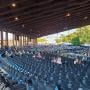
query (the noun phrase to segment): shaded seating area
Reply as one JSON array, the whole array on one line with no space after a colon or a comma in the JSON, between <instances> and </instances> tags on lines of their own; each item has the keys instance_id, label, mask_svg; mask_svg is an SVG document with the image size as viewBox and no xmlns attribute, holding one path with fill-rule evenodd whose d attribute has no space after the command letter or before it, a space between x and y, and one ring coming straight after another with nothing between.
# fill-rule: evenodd
<instances>
[{"instance_id":1,"label":"shaded seating area","mask_svg":"<svg viewBox=\"0 0 90 90\"><path fill-rule=\"evenodd\" d=\"M84 61L81 54L81 58L77 56L78 57L72 58L70 57L68 53L67 57L64 52L62 57L61 55L61 58L62 64L54 63L52 62L52 58L51 58L54 54L55 52L54 51L52 56L44 54L46 55L44 59L34 58L33 55L33 50L31 54L28 48L29 53L27 53L27 51L22 52L22 55L18 54L13 54L13 57L11 57L3 58L2 63L2 67L7 73L8 74L4 76L10 79L13 84L12 80L13 81L14 79L16 85L20 85L21 84L25 86L24 88L28 87L27 86L27 81L30 80L30 88L33 88L35 90L55 90L55 88L61 88L61 90L79 90L81 88L83 90L89 90L90 88L89 86L90 82L90 57L88 56L87 55ZM78 61L75 59L77 59L81 62L74 63L74 61ZM76 55L74 53L74 55L72 57ZM47 52L50 53L52 52ZM81 50L80 52L82 52ZM24 51L24 48L23 49ZM38 51L37 52L38 54Z\"/></svg>"},{"instance_id":2,"label":"shaded seating area","mask_svg":"<svg viewBox=\"0 0 90 90\"><path fill-rule=\"evenodd\" d=\"M90 42L89 37L90 39L89 32L89 26L88 26L83 29L82 25L83 26L90 25L90 0L0 0L0 90L90 90ZM55 42L57 42L57 44L52 44L45 40L45 44L43 45L37 42L39 37L46 36L49 35L57 33L57 39L55 36ZM64 32L66 37L61 33L59 37L58 33L60 32L70 30L76 28L80 28L79 32L75 32L73 31L69 36L69 31L68 32ZM85 33L81 31L85 29ZM41 43L43 40L43 38L41 38ZM51 42L53 38L51 38L50 42ZM82 35L86 37L82 37L82 36ZM69 43L66 42L68 41Z\"/></svg>"}]
</instances>

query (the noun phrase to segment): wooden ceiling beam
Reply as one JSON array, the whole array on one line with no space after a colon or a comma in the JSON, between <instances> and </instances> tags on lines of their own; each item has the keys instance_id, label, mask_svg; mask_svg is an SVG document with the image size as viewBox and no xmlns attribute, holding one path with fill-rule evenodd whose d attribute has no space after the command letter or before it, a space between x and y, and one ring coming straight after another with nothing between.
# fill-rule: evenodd
<instances>
[{"instance_id":1,"label":"wooden ceiling beam","mask_svg":"<svg viewBox=\"0 0 90 90\"><path fill-rule=\"evenodd\" d=\"M44 34L42 34L42 32L40 32L41 34L40 35L36 34L36 37L42 37L42 36L50 35L50 34L55 34L55 33L62 32L62 31L70 30L70 29L73 29L77 27L78 28L82 27L82 26L85 26L90 24L90 22L88 22L87 24L84 24L82 25L82 23L79 23L79 24L74 24L74 25L72 25L72 27L69 27L68 29L61 28L58 30L58 32L57 32L57 30L54 30L52 31L52 30L49 30L47 35L47 32L44 32ZM45 30L46 31L46 30Z\"/></svg>"},{"instance_id":2,"label":"wooden ceiling beam","mask_svg":"<svg viewBox=\"0 0 90 90\"><path fill-rule=\"evenodd\" d=\"M60 5L64 5L63 6L65 5L65 1L61 1L63 2L56 3L47 7L48 6L40 8L39 8L32 10L31 9L31 14L33 12L34 13L38 11L40 11L43 10L41 11L47 10L53 8L55 8L56 5L56 7L59 6L60 8ZM76 3L78 2L74 1L70 0L72 1L66 2L67 7L68 5L69 7L75 5L73 6L78 5L82 6L80 5L87 3L88 3L89 0L81 2L82 3ZM4 15L9 13L13 13L16 12L14 13L22 11L25 9L27 9L28 6L20 8L17 8L13 11L6 11L8 12L4 11L6 12L0 14L0 15ZM33 5L30 5L31 8ZM47 0L49 1L47 3L51 1ZM47 2L42 2L45 3ZM18 2L20 2L19 0ZM23 0L23 1L24 1L25 0ZM71 3L71 4L70 5L70 3ZM65 8L66 7L64 7L64 8ZM24 12L25 12L25 11L24 10ZM29 14L30 14L30 13L29 12ZM18 15L17 14L17 16L18 16Z\"/></svg>"},{"instance_id":3,"label":"wooden ceiling beam","mask_svg":"<svg viewBox=\"0 0 90 90\"><path fill-rule=\"evenodd\" d=\"M86 6L90 5L89 2L88 4L82 5L78 7L74 7L69 9L64 10L62 9L65 9L63 5L63 7L58 6L60 7L52 9L47 9L45 12L44 10L40 13L38 13L34 15L30 15L30 13L28 13L29 15L29 17L34 18L39 17L43 15L47 14L51 12L51 13L56 12L56 13L60 11L66 11L66 12L71 10L74 9L82 8ZM20 14L22 16L20 17L27 18L28 18L27 11L26 14L24 13ZM12 18L20 15L17 15L19 14L15 15L9 17L3 18L5 19ZM27 16L23 16L23 14L26 15ZM72 4L71 3L71 5L72 5ZM33 10L32 11L33 13Z\"/></svg>"},{"instance_id":4,"label":"wooden ceiling beam","mask_svg":"<svg viewBox=\"0 0 90 90\"><path fill-rule=\"evenodd\" d=\"M68 25L71 25L73 22L74 24L76 23L79 24L79 23L82 23L83 26L83 22L87 22L88 20L84 20L84 18L83 19L79 17L83 17L83 16L78 17L78 19L76 20L74 19L75 21L77 21L77 22L75 22L73 21L73 17L71 18L72 20L70 20L65 22L65 21L58 21L58 19L57 20L53 20L52 22L48 22L48 23L45 22L46 24L43 25L41 24L37 27L33 29L33 32L32 33L37 33L36 31L43 31L44 30L43 27L47 27L47 26L50 26L51 27L50 24L51 23L52 26L54 25L56 27L57 25L60 25L60 27L63 27L64 28L64 27L68 27L68 28L73 26L68 26ZM63 26L61 25L62 22L65 24ZM30 32L29 30L25 29L25 31ZM89 15L86 15L89 16L90 15L90 12ZM34 30L37 30L34 32ZM29 28L28 26L27 28ZM68 22L70 22L68 23ZM89 19L90 20L90 19Z\"/></svg>"},{"instance_id":5,"label":"wooden ceiling beam","mask_svg":"<svg viewBox=\"0 0 90 90\"><path fill-rule=\"evenodd\" d=\"M59 17L60 15L61 18L66 16L64 15L66 15L68 10L67 9L66 13L64 12L60 14L55 13L44 16L38 17L33 19L29 18L29 17L22 20L22 21L27 20L29 20L30 19L32 23L35 22L36 22L48 19L56 17ZM75 15L73 14L77 15L79 13L80 13L84 12L82 8L79 10L79 9L75 11L75 10L70 11L71 15ZM90 7L83 9L89 12L90 10L89 11Z\"/></svg>"},{"instance_id":6,"label":"wooden ceiling beam","mask_svg":"<svg viewBox=\"0 0 90 90\"><path fill-rule=\"evenodd\" d=\"M22 11L26 9L27 10L29 8L31 8L36 6L40 6L40 3L42 5L50 3L50 1L48 0L48 2L46 1L41 2L37 3L27 6L21 7L22 8L17 8L13 11L9 11L1 13L0 15L4 15L9 13L13 13ZM49 6L51 7L58 6L56 5L61 5L65 3L65 1L58 3L54 3L56 4Z\"/></svg>"},{"instance_id":7,"label":"wooden ceiling beam","mask_svg":"<svg viewBox=\"0 0 90 90\"><path fill-rule=\"evenodd\" d=\"M51 16L47 18L41 19L34 21L31 20L30 22L29 17L25 22L26 24L29 23L32 25L33 23L35 26L35 22L38 26L38 23L47 21L48 23L48 20L51 20L51 23L53 19L54 21L54 17L56 19L57 18L58 19L62 18L60 19L64 18L65 20L65 15L63 14L59 14L61 15ZM72 14L70 17L74 16L72 15L77 16L83 13L89 12L90 10L88 9L86 10L85 8L83 11L82 7L80 11L79 9L78 12L76 12L73 10L74 11L70 13ZM20 24L24 24L23 19L22 21L19 21L15 22L17 26L19 22L19 26ZM10 23L12 23L15 21L10 21ZM67 16L67 18L68 18L68 17ZM32 23L31 24L31 22L32 22Z\"/></svg>"},{"instance_id":8,"label":"wooden ceiling beam","mask_svg":"<svg viewBox=\"0 0 90 90\"><path fill-rule=\"evenodd\" d=\"M13 2L17 4L22 2L22 3L26 1L27 0L20 0L16 1L8 0L8 4L4 3L5 4L0 4L0 9L10 6L11 6L11 5Z\"/></svg>"},{"instance_id":9,"label":"wooden ceiling beam","mask_svg":"<svg viewBox=\"0 0 90 90\"><path fill-rule=\"evenodd\" d=\"M54 1L53 6L51 3L53 2L49 2L45 1L44 4L40 5L40 7L35 6L33 7L32 7L28 5L26 6L27 3L24 6L24 7L20 7L15 9L14 11L9 11L11 12L6 11L5 13L3 12L2 11L2 15L0 14L1 15L0 17L3 17L0 21L5 21L4 25L7 25L9 29L10 28L12 28L8 31L19 33L29 34L33 37L38 35L38 37L44 35L57 32L57 29L61 31L62 31L66 28L63 27L69 27L66 29L71 29L75 27L79 27L87 24L90 23L90 4L89 0L85 0L81 2L78 3L78 0L77 1L76 3L76 0L69 0L67 1L62 1L60 2ZM13 17L14 15L15 13L15 15L20 16L18 21L14 21ZM64 16L69 12L72 15L69 17ZM13 15L9 17L8 17L5 15L9 15L9 13L14 14ZM85 15L87 17L89 18L86 20L84 20ZM23 24L26 24L25 27L20 26ZM20 2L22 5L23 6L23 3L21 2ZM47 6L46 8L46 5L49 5L49 7ZM32 29L32 31L28 30L31 29ZM30 0L25 1L28 2ZM7 6L6 9L8 9ZM31 10L30 12L29 9ZM25 10L26 10L28 11L24 11ZM31 9L29 8L33 8ZM24 14L22 13L24 12ZM3 16L4 14L5 16ZM35 3L36 5L36 2ZM74 3L71 3L72 2ZM57 6L54 6L55 5ZM44 31L46 32L43 32Z\"/></svg>"},{"instance_id":10,"label":"wooden ceiling beam","mask_svg":"<svg viewBox=\"0 0 90 90\"><path fill-rule=\"evenodd\" d=\"M25 22L29 21L33 23L45 20L49 18L50 19L54 18L55 17L59 17L60 15L61 18L65 16L66 13L64 12L61 14L54 13L49 15L43 16L39 18L39 17L34 19L34 20L28 17L29 18L24 18L22 19L24 20L20 19L20 22L18 20L19 24L21 21L21 23L25 23L22 21L27 21ZM79 13L85 12L85 11L89 12L90 10L89 11L90 8L88 7L84 8L81 8L80 10L80 8L75 10L69 11L73 16L74 14L77 15ZM17 21L12 20L14 21L10 21L8 22L12 23ZM53 14L54 14L54 15L53 16ZM56 14L56 15L55 16L55 14Z\"/></svg>"}]
</instances>

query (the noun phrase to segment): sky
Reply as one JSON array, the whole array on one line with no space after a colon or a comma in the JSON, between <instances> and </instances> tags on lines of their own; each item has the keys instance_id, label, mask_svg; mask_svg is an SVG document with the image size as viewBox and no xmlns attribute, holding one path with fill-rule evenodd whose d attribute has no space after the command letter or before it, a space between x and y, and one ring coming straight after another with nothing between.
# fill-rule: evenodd
<instances>
[{"instance_id":1,"label":"sky","mask_svg":"<svg viewBox=\"0 0 90 90\"><path fill-rule=\"evenodd\" d=\"M70 30L58 33L46 36L43 37L47 39L49 43L56 43L55 40L57 38L59 38L63 33L64 36L68 36L67 35L72 33L76 31L76 29L71 29L73 30Z\"/></svg>"}]
</instances>

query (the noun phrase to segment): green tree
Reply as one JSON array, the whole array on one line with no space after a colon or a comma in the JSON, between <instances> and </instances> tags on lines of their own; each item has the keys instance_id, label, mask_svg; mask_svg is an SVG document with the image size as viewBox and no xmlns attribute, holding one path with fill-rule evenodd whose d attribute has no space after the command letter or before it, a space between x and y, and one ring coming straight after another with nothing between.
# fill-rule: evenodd
<instances>
[{"instance_id":1,"label":"green tree","mask_svg":"<svg viewBox=\"0 0 90 90\"><path fill-rule=\"evenodd\" d=\"M40 43L48 43L47 39L43 37L39 38L37 38L37 42Z\"/></svg>"},{"instance_id":2,"label":"green tree","mask_svg":"<svg viewBox=\"0 0 90 90\"><path fill-rule=\"evenodd\" d=\"M78 46L79 44L80 46L80 41L79 37L76 37L71 40L72 45Z\"/></svg>"},{"instance_id":3,"label":"green tree","mask_svg":"<svg viewBox=\"0 0 90 90\"><path fill-rule=\"evenodd\" d=\"M68 35L67 36L61 35L61 37L60 37L55 40L57 43L64 42L72 42L73 39L77 40L76 39L78 40L76 37L80 37L79 38L80 43L83 44L87 43L90 44L90 25L87 26L81 27L82 28L77 28L75 32Z\"/></svg>"}]
</instances>

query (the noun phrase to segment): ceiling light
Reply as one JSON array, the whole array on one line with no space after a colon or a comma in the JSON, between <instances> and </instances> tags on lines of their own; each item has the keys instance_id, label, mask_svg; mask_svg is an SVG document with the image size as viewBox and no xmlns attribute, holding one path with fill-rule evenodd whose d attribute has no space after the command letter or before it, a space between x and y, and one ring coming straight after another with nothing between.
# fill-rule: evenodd
<instances>
[{"instance_id":1,"label":"ceiling light","mask_svg":"<svg viewBox=\"0 0 90 90\"><path fill-rule=\"evenodd\" d=\"M69 13L67 13L66 16L67 17L71 16L71 14Z\"/></svg>"},{"instance_id":2,"label":"ceiling light","mask_svg":"<svg viewBox=\"0 0 90 90\"><path fill-rule=\"evenodd\" d=\"M24 23L22 26L23 27L25 27Z\"/></svg>"},{"instance_id":3,"label":"ceiling light","mask_svg":"<svg viewBox=\"0 0 90 90\"><path fill-rule=\"evenodd\" d=\"M32 29L29 30L32 31Z\"/></svg>"},{"instance_id":4,"label":"ceiling light","mask_svg":"<svg viewBox=\"0 0 90 90\"><path fill-rule=\"evenodd\" d=\"M18 17L13 18L17 21L18 19Z\"/></svg>"},{"instance_id":5,"label":"ceiling light","mask_svg":"<svg viewBox=\"0 0 90 90\"><path fill-rule=\"evenodd\" d=\"M87 17L86 15L84 18L85 20L89 18Z\"/></svg>"},{"instance_id":6,"label":"ceiling light","mask_svg":"<svg viewBox=\"0 0 90 90\"><path fill-rule=\"evenodd\" d=\"M12 3L12 7L16 7L16 4L14 3Z\"/></svg>"}]
</instances>

